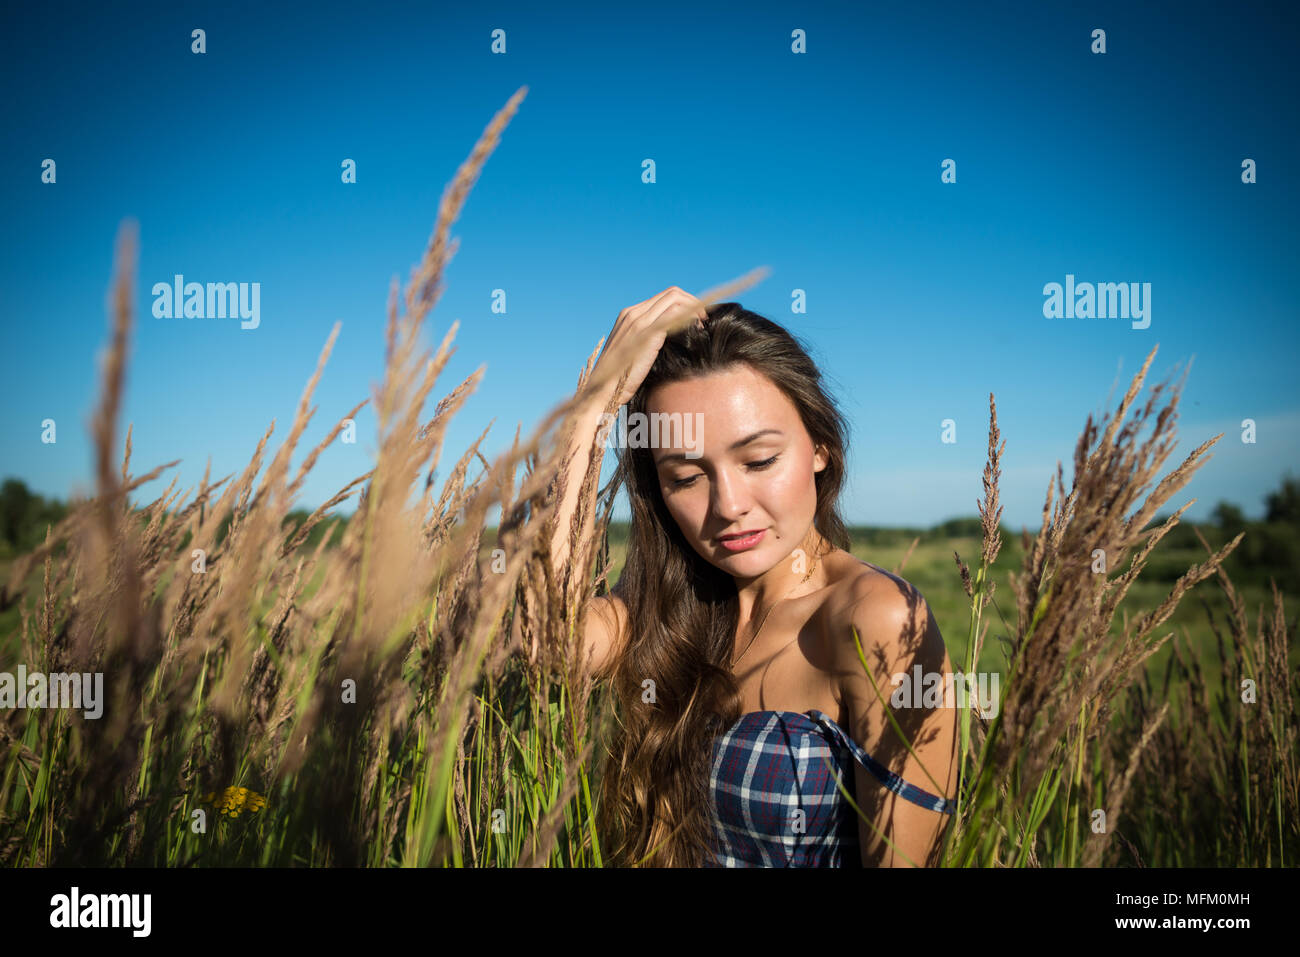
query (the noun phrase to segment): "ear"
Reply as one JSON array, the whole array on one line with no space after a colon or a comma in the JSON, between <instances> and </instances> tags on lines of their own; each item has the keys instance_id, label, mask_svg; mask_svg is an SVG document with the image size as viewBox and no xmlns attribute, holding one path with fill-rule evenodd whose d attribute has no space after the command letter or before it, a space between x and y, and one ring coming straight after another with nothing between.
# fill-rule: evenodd
<instances>
[{"instance_id":1,"label":"ear","mask_svg":"<svg viewBox=\"0 0 1300 957\"><path fill-rule=\"evenodd\" d=\"M827 465L829 461L829 457L824 447L820 445L816 447L814 459L814 472L821 472Z\"/></svg>"}]
</instances>

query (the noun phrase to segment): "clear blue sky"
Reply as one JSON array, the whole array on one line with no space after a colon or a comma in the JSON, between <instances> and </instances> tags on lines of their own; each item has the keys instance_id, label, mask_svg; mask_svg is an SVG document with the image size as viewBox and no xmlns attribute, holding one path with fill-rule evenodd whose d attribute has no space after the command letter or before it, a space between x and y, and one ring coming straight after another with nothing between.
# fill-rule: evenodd
<instances>
[{"instance_id":1,"label":"clear blue sky","mask_svg":"<svg viewBox=\"0 0 1300 957\"><path fill-rule=\"evenodd\" d=\"M1214 457L1170 506L1198 497L1191 519L1227 498L1253 516L1300 454L1300 409L1296 399L1297 19L1274 4L855 4L367 4L28 4L6 7L0 42L4 248L0 266L5 414L0 417L0 475L17 475L46 496L89 489L94 467L86 426L95 398L115 235L123 217L140 221L138 314L122 428L134 422L134 472L180 457L180 488L198 483L210 454L217 477L243 468L272 417L280 440L334 321L343 331L316 396L320 409L303 443L308 449L379 380L389 279L406 279L429 238L443 189L493 115L521 85L530 90L452 232L462 241L426 339L434 346L459 318L458 348L436 395L486 363L486 379L451 427L439 477L493 416L489 455L571 389L584 360L621 309L674 284L697 293L763 265L772 273L740 300L804 336L835 387L852 425L847 517L862 524L925 524L974 513L986 448L988 392L995 392L1004 438L1004 521L1036 528L1048 480L1062 460L1068 488L1074 443L1087 415L1111 409L1152 345L1160 344L1149 384L1194 358L1179 416L1180 445L1167 470L1207 437L1225 431ZM150 287L179 273L196 282L260 282L260 327L244 331L235 320L155 319ZM1045 319L1043 285L1075 281L1151 283L1151 326L1137 331L1125 319ZM301 501L312 507L373 465L375 420L365 412L356 445L334 444L319 461ZM58 422L57 444L40 443L42 419ZM206 29L207 54L190 53L193 28ZM807 290L808 313L790 313L794 288ZM491 313L494 288L507 290L507 315ZM1090 53L1092 29L1106 30L1107 53ZM344 158L357 161L357 184L339 181ZM791 53L792 30L806 30L807 54ZM1256 161L1258 183L1242 184L1242 159ZM1258 442L1241 442L1242 419L1256 420ZM57 161L57 184L40 182L45 158ZM943 419L956 420L957 443L940 442ZM642 183L643 159L656 160L657 183ZM956 161L957 183L941 183L943 160ZM506 30L506 55L490 52L496 28Z\"/></svg>"}]
</instances>

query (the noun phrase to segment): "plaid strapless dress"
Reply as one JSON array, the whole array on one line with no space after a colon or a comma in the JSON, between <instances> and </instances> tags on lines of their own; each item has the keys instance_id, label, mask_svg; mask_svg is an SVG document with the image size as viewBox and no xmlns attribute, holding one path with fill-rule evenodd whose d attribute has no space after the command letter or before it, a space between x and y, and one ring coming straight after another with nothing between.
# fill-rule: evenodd
<instances>
[{"instance_id":1,"label":"plaid strapless dress","mask_svg":"<svg viewBox=\"0 0 1300 957\"><path fill-rule=\"evenodd\" d=\"M715 739L710 781L711 811L715 844L705 862L705 867L861 867L857 813L838 791L837 777L857 802L852 764L854 758L887 788L907 800L942 813L954 813L955 803L908 783L872 758L830 717L815 709L806 712L762 711L747 713Z\"/></svg>"}]
</instances>

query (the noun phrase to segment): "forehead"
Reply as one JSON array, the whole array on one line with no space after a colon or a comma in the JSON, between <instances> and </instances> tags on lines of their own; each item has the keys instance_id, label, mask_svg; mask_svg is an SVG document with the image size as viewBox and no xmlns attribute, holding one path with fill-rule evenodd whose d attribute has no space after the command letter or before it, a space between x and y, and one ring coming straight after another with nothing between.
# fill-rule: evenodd
<instances>
[{"instance_id":1,"label":"forehead","mask_svg":"<svg viewBox=\"0 0 1300 957\"><path fill-rule=\"evenodd\" d=\"M665 384L656 388L648 395L646 408L648 413L703 413L704 444L715 447L724 447L736 438L748 435L761 428L779 428L790 436L803 427L794 404L765 376L746 365L736 365L709 375Z\"/></svg>"}]
</instances>

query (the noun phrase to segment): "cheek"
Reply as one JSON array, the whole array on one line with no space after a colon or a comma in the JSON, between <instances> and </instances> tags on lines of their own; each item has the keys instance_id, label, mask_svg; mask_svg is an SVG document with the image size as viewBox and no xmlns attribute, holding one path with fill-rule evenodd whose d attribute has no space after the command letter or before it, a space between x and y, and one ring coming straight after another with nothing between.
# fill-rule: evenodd
<instances>
[{"instance_id":1,"label":"cheek","mask_svg":"<svg viewBox=\"0 0 1300 957\"><path fill-rule=\"evenodd\" d=\"M694 535L700 527L703 521L703 513L708 503L704 501L695 501L700 497L679 492L672 495L665 495L664 499L667 510L681 530L689 536Z\"/></svg>"},{"instance_id":2,"label":"cheek","mask_svg":"<svg viewBox=\"0 0 1300 957\"><path fill-rule=\"evenodd\" d=\"M791 461L788 467L779 474L772 477L768 490L773 500L782 503L787 510L798 507L811 494L815 495L813 463L810 456L802 456L796 461Z\"/></svg>"}]
</instances>

